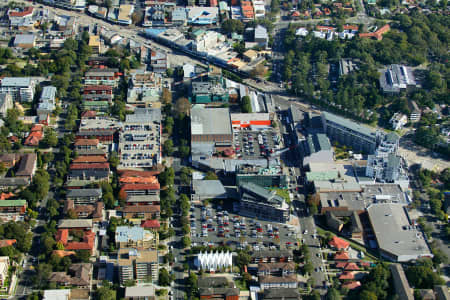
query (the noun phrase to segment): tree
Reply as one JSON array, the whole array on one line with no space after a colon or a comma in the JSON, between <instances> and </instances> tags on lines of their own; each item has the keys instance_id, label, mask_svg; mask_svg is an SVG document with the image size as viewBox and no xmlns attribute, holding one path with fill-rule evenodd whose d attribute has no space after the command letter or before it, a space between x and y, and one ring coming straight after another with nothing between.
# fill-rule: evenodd
<instances>
[{"instance_id":1,"label":"tree","mask_svg":"<svg viewBox=\"0 0 450 300\"><path fill-rule=\"evenodd\" d=\"M172 101L172 94L170 90L168 88L164 87L162 91L162 102L165 104L171 103Z\"/></svg>"},{"instance_id":2,"label":"tree","mask_svg":"<svg viewBox=\"0 0 450 300\"><path fill-rule=\"evenodd\" d=\"M111 167L116 168L117 168L117 165L118 167L120 161L119 160L118 153L114 151L113 152L112 151L108 160L111 166Z\"/></svg>"},{"instance_id":3,"label":"tree","mask_svg":"<svg viewBox=\"0 0 450 300\"><path fill-rule=\"evenodd\" d=\"M251 258L250 254L245 251L240 251L237 256L236 261L237 266L241 269L239 270L243 270L245 265L247 265L251 262Z\"/></svg>"},{"instance_id":4,"label":"tree","mask_svg":"<svg viewBox=\"0 0 450 300\"><path fill-rule=\"evenodd\" d=\"M223 32L227 33L228 34L235 33L242 34L244 31L245 25L239 20L229 19L222 22L222 23L221 27Z\"/></svg>"},{"instance_id":5,"label":"tree","mask_svg":"<svg viewBox=\"0 0 450 300\"><path fill-rule=\"evenodd\" d=\"M178 98L175 104L175 110L180 114L184 114L188 115L190 111L191 105L188 99L184 97L179 97L181 98Z\"/></svg>"},{"instance_id":6,"label":"tree","mask_svg":"<svg viewBox=\"0 0 450 300\"><path fill-rule=\"evenodd\" d=\"M54 129L52 128L46 128L45 131L44 137L41 141L41 145L45 148L53 147L57 146L58 142L58 138L56 133Z\"/></svg>"},{"instance_id":7,"label":"tree","mask_svg":"<svg viewBox=\"0 0 450 300\"><path fill-rule=\"evenodd\" d=\"M329 289L326 297L327 300L338 300L342 299L342 298L338 290L332 287L332 288Z\"/></svg>"},{"instance_id":8,"label":"tree","mask_svg":"<svg viewBox=\"0 0 450 300\"><path fill-rule=\"evenodd\" d=\"M189 185L191 180L191 173L190 169L186 167L182 167L180 171L180 178L181 184L185 185Z\"/></svg>"},{"instance_id":9,"label":"tree","mask_svg":"<svg viewBox=\"0 0 450 300\"><path fill-rule=\"evenodd\" d=\"M171 282L172 281L170 276L168 272L165 268L162 268L159 270L158 283L161 286L170 286Z\"/></svg>"},{"instance_id":10,"label":"tree","mask_svg":"<svg viewBox=\"0 0 450 300\"><path fill-rule=\"evenodd\" d=\"M212 171L208 171L204 179L207 180L218 180L218 176Z\"/></svg>"},{"instance_id":11,"label":"tree","mask_svg":"<svg viewBox=\"0 0 450 300\"><path fill-rule=\"evenodd\" d=\"M36 266L36 272L33 278L33 281L35 285L41 288L45 288L47 284L50 274L52 271L52 266L48 264L44 263L41 263Z\"/></svg>"},{"instance_id":12,"label":"tree","mask_svg":"<svg viewBox=\"0 0 450 300\"><path fill-rule=\"evenodd\" d=\"M189 156L190 152L190 147L186 145L182 145L178 147L178 150L180 158L185 158Z\"/></svg>"},{"instance_id":13,"label":"tree","mask_svg":"<svg viewBox=\"0 0 450 300\"><path fill-rule=\"evenodd\" d=\"M166 140L163 145L163 151L164 155L169 156L171 156L172 155L174 151L173 144L172 140Z\"/></svg>"},{"instance_id":14,"label":"tree","mask_svg":"<svg viewBox=\"0 0 450 300\"><path fill-rule=\"evenodd\" d=\"M243 96L241 100L241 111L244 113L250 113L252 112L251 101L249 96Z\"/></svg>"},{"instance_id":15,"label":"tree","mask_svg":"<svg viewBox=\"0 0 450 300\"><path fill-rule=\"evenodd\" d=\"M182 240L183 247L186 248L190 247L191 243L191 241L189 237L188 236L184 236Z\"/></svg>"},{"instance_id":16,"label":"tree","mask_svg":"<svg viewBox=\"0 0 450 300\"><path fill-rule=\"evenodd\" d=\"M141 11L135 11L132 15L131 17L132 21L133 24L137 25L141 23L143 19L143 15Z\"/></svg>"},{"instance_id":17,"label":"tree","mask_svg":"<svg viewBox=\"0 0 450 300\"><path fill-rule=\"evenodd\" d=\"M116 291L110 288L108 283L107 286L104 286L104 285L98 289L96 295L96 299L101 300L116 300Z\"/></svg>"},{"instance_id":18,"label":"tree","mask_svg":"<svg viewBox=\"0 0 450 300\"><path fill-rule=\"evenodd\" d=\"M419 259L416 265L408 267L405 273L407 277L409 282L414 288L425 289L432 289L436 285L440 285L444 283L444 281L439 274L433 271L433 265L431 259Z\"/></svg>"},{"instance_id":19,"label":"tree","mask_svg":"<svg viewBox=\"0 0 450 300\"><path fill-rule=\"evenodd\" d=\"M378 299L377 295L373 292L368 290L363 290L360 294L360 299L363 300L378 300Z\"/></svg>"}]
</instances>

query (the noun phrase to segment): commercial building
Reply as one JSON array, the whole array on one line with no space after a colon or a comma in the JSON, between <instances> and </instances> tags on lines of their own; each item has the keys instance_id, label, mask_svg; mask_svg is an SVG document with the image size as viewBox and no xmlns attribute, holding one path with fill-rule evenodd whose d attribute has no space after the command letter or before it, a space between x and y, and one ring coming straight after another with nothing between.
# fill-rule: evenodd
<instances>
[{"instance_id":1,"label":"commercial building","mask_svg":"<svg viewBox=\"0 0 450 300\"><path fill-rule=\"evenodd\" d=\"M227 193L223 185L220 180L200 180L194 179L192 180L191 199L193 201L200 201L208 199L227 199L228 197Z\"/></svg>"},{"instance_id":2,"label":"commercial building","mask_svg":"<svg viewBox=\"0 0 450 300\"><path fill-rule=\"evenodd\" d=\"M422 257L433 257L430 251L421 230L416 226L410 223L408 215L403 204L395 203L379 203L369 206L367 209L369 220L373 230L380 253L386 259L396 262L407 262L412 260L416 260Z\"/></svg>"},{"instance_id":3,"label":"commercial building","mask_svg":"<svg viewBox=\"0 0 450 300\"><path fill-rule=\"evenodd\" d=\"M29 77L4 77L1 81L0 89L0 93L8 93L11 95L13 102L30 102L33 100L35 91L36 84L36 80Z\"/></svg>"},{"instance_id":4,"label":"commercial building","mask_svg":"<svg viewBox=\"0 0 450 300\"><path fill-rule=\"evenodd\" d=\"M158 242L158 234L144 229L144 228L137 226L130 227L128 226L118 226L115 233L115 239L117 248L135 248L139 250L156 249Z\"/></svg>"},{"instance_id":5,"label":"commercial building","mask_svg":"<svg viewBox=\"0 0 450 300\"><path fill-rule=\"evenodd\" d=\"M398 93L403 90L408 90L413 88L417 88L421 87L419 83L416 80L411 67L400 65L395 64L388 66L388 68L381 73L379 81L380 82L380 86L383 92L393 94Z\"/></svg>"},{"instance_id":6,"label":"commercial building","mask_svg":"<svg viewBox=\"0 0 450 300\"><path fill-rule=\"evenodd\" d=\"M269 113L234 113L230 114L233 130L237 130L245 128L249 128L252 130L258 130L271 128L272 124Z\"/></svg>"},{"instance_id":7,"label":"commercial building","mask_svg":"<svg viewBox=\"0 0 450 300\"><path fill-rule=\"evenodd\" d=\"M370 154L374 153L376 149L378 140L380 139L380 134L374 130L366 126L349 120L327 112L322 112L321 119L322 117L323 130L332 141L336 141L341 144L352 147L354 152L362 152Z\"/></svg>"},{"instance_id":8,"label":"commercial building","mask_svg":"<svg viewBox=\"0 0 450 300\"><path fill-rule=\"evenodd\" d=\"M135 286L131 287L126 287L125 290L125 300L149 300L156 299L155 288L152 286Z\"/></svg>"},{"instance_id":9,"label":"commercial building","mask_svg":"<svg viewBox=\"0 0 450 300\"><path fill-rule=\"evenodd\" d=\"M245 183L239 186L240 196L240 214L250 217L255 217L264 220L269 220L275 222L286 223L289 219L289 206L283 197L277 195L276 191L270 191L260 186L253 183Z\"/></svg>"},{"instance_id":10,"label":"commercial building","mask_svg":"<svg viewBox=\"0 0 450 300\"><path fill-rule=\"evenodd\" d=\"M196 262L197 267L202 270L206 271L213 272L228 268L232 268L232 260L233 262L232 256L233 256L231 252L225 252L206 252L205 253L201 252L197 255Z\"/></svg>"},{"instance_id":11,"label":"commercial building","mask_svg":"<svg viewBox=\"0 0 450 300\"><path fill-rule=\"evenodd\" d=\"M247 183L253 183L266 188L274 187L281 188L287 188L287 175L284 174L279 166L270 167L268 168L251 165L242 165L237 167L236 172L236 185L238 186Z\"/></svg>"},{"instance_id":12,"label":"commercial building","mask_svg":"<svg viewBox=\"0 0 450 300\"><path fill-rule=\"evenodd\" d=\"M191 110L191 141L194 142L213 143L217 146L231 146L233 138L229 110L228 108L205 108L204 106L194 105Z\"/></svg>"},{"instance_id":13,"label":"commercial building","mask_svg":"<svg viewBox=\"0 0 450 300\"><path fill-rule=\"evenodd\" d=\"M156 109L136 108L134 114L126 116L126 120L120 133L119 144L119 153L120 161L119 168L150 168L157 164L161 163L161 109Z\"/></svg>"},{"instance_id":14,"label":"commercial building","mask_svg":"<svg viewBox=\"0 0 450 300\"><path fill-rule=\"evenodd\" d=\"M121 285L130 280L134 281L138 283L144 283L146 282L157 283L158 279L158 252L155 250L138 250L131 248L122 248L118 250L117 258L118 257L117 261L119 274L119 280Z\"/></svg>"},{"instance_id":15,"label":"commercial building","mask_svg":"<svg viewBox=\"0 0 450 300\"><path fill-rule=\"evenodd\" d=\"M26 29L30 28L34 25L35 21L33 18L34 13L34 9L31 5L27 7L22 8L24 9L9 9L8 12L9 24L11 28L20 29Z\"/></svg>"},{"instance_id":16,"label":"commercial building","mask_svg":"<svg viewBox=\"0 0 450 300\"><path fill-rule=\"evenodd\" d=\"M196 104L221 103L228 103L229 99L229 95L225 87L225 81L223 77L211 77L204 81L193 81L191 84L191 95L190 99L191 103Z\"/></svg>"},{"instance_id":17,"label":"commercial building","mask_svg":"<svg viewBox=\"0 0 450 300\"><path fill-rule=\"evenodd\" d=\"M28 49L32 48L36 46L36 36L33 34L18 34L17 36L16 34L13 44L13 46L19 48Z\"/></svg>"}]
</instances>

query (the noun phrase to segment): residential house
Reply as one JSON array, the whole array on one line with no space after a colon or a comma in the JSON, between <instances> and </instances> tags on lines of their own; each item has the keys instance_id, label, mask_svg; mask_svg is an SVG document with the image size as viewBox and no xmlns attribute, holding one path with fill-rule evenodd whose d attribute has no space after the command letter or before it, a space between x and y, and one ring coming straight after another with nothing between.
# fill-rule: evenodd
<instances>
[{"instance_id":1,"label":"residential house","mask_svg":"<svg viewBox=\"0 0 450 300\"><path fill-rule=\"evenodd\" d=\"M333 236L333 237L329 242L328 244L334 249L339 250L346 250L349 248L350 244L346 241L342 239L337 237L338 236Z\"/></svg>"},{"instance_id":2,"label":"residential house","mask_svg":"<svg viewBox=\"0 0 450 300\"><path fill-rule=\"evenodd\" d=\"M283 277L267 275L269 276L259 276L259 283L262 290L276 288L297 288L298 286L297 276L294 273L293 275L283 276Z\"/></svg>"},{"instance_id":3,"label":"residential house","mask_svg":"<svg viewBox=\"0 0 450 300\"><path fill-rule=\"evenodd\" d=\"M16 178L26 178L31 180L33 177L37 169L37 155L34 153L29 153L22 155L16 174Z\"/></svg>"},{"instance_id":4,"label":"residential house","mask_svg":"<svg viewBox=\"0 0 450 300\"><path fill-rule=\"evenodd\" d=\"M93 268L91 263L80 263L78 264L74 264L69 267L68 273L64 272L54 272L50 274L49 281L55 283L60 286L72 286L84 289L91 289L91 282L92 270Z\"/></svg>"},{"instance_id":5,"label":"residential house","mask_svg":"<svg viewBox=\"0 0 450 300\"><path fill-rule=\"evenodd\" d=\"M25 139L24 144L26 146L35 147L39 146L40 141L43 139L44 135L43 125L41 124L34 124L31 129L29 134L28 135Z\"/></svg>"},{"instance_id":6,"label":"residential house","mask_svg":"<svg viewBox=\"0 0 450 300\"><path fill-rule=\"evenodd\" d=\"M9 216L16 215L23 215L26 213L27 205L27 201L25 200L0 200L0 214Z\"/></svg>"},{"instance_id":7,"label":"residential house","mask_svg":"<svg viewBox=\"0 0 450 300\"><path fill-rule=\"evenodd\" d=\"M14 47L19 48L27 49L34 48L36 45L36 35L32 34L19 34L15 36L15 38L13 44Z\"/></svg>"},{"instance_id":8,"label":"residential house","mask_svg":"<svg viewBox=\"0 0 450 300\"><path fill-rule=\"evenodd\" d=\"M66 196L67 200L73 201L75 205L79 205L94 204L102 199L102 189L98 188L90 188L88 189L81 189L71 190L67 191L67 195Z\"/></svg>"}]
</instances>

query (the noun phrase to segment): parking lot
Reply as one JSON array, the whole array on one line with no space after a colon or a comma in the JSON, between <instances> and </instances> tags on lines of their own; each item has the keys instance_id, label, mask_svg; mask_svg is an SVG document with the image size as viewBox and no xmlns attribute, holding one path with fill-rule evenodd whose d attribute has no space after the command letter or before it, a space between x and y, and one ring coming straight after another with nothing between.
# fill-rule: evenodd
<instances>
[{"instance_id":1,"label":"parking lot","mask_svg":"<svg viewBox=\"0 0 450 300\"><path fill-rule=\"evenodd\" d=\"M247 159L255 159L265 157L271 153L277 150L280 146L280 137L275 132L268 130L259 132L251 131L239 131L234 133L234 143L237 156Z\"/></svg>"},{"instance_id":2,"label":"parking lot","mask_svg":"<svg viewBox=\"0 0 450 300\"><path fill-rule=\"evenodd\" d=\"M284 249L294 248L296 246L298 233L298 227L254 219L243 217L220 208L205 207L201 205L191 207L190 214L191 236L192 246L198 246L200 245L213 247L223 245L227 245L234 249L243 249L249 245L253 250Z\"/></svg>"}]
</instances>

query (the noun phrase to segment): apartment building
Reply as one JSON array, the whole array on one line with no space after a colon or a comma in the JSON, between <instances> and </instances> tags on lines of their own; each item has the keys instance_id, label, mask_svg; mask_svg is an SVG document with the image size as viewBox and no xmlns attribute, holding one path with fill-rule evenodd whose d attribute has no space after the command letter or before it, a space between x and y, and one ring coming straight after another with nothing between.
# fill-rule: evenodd
<instances>
[{"instance_id":1,"label":"apartment building","mask_svg":"<svg viewBox=\"0 0 450 300\"><path fill-rule=\"evenodd\" d=\"M369 154L375 153L377 143L381 137L381 134L366 126L349 120L327 112L322 112L321 116L322 120L323 129L327 135L332 141L336 141L340 144L352 147L354 152L363 152Z\"/></svg>"},{"instance_id":2,"label":"apartment building","mask_svg":"<svg viewBox=\"0 0 450 300\"><path fill-rule=\"evenodd\" d=\"M32 102L35 92L36 84L36 80L29 77L6 77L2 79L1 78L0 93L8 93L11 95L13 102Z\"/></svg>"},{"instance_id":3,"label":"apartment building","mask_svg":"<svg viewBox=\"0 0 450 300\"><path fill-rule=\"evenodd\" d=\"M134 281L138 283L144 283L146 282L157 283L158 279L158 252L155 250L139 250L132 248L122 248L118 250L118 257L117 261L119 274L119 280L121 285L130 280Z\"/></svg>"},{"instance_id":4,"label":"apartment building","mask_svg":"<svg viewBox=\"0 0 450 300\"><path fill-rule=\"evenodd\" d=\"M86 72L84 78L84 84L87 85L103 85L110 86L114 87L117 86L119 78L118 74L119 70L118 69L108 68L107 69L103 68L93 68Z\"/></svg>"},{"instance_id":5,"label":"apartment building","mask_svg":"<svg viewBox=\"0 0 450 300\"><path fill-rule=\"evenodd\" d=\"M8 272L10 264L10 261L8 256L1 256L0 259L0 284L2 287L5 283L8 276Z\"/></svg>"},{"instance_id":6,"label":"apartment building","mask_svg":"<svg viewBox=\"0 0 450 300\"><path fill-rule=\"evenodd\" d=\"M56 106L56 95L57 91L56 87L52 86L45 86L42 90L41 96L39 102L37 109L37 114L40 115L48 115L52 113Z\"/></svg>"},{"instance_id":7,"label":"apartment building","mask_svg":"<svg viewBox=\"0 0 450 300\"><path fill-rule=\"evenodd\" d=\"M166 72L168 65L167 54L163 52L159 51L151 51L150 60L150 65L152 69L153 72L162 73Z\"/></svg>"},{"instance_id":8,"label":"apartment building","mask_svg":"<svg viewBox=\"0 0 450 300\"><path fill-rule=\"evenodd\" d=\"M139 250L144 249L144 250L151 249L156 249L158 242L158 234L144 229L144 228L137 226L117 226L115 234L115 239L117 248L135 248Z\"/></svg>"},{"instance_id":9,"label":"apartment building","mask_svg":"<svg viewBox=\"0 0 450 300\"><path fill-rule=\"evenodd\" d=\"M0 116L4 118L7 114L7 111L12 108L13 108L14 102L13 104L12 96L8 93L0 93Z\"/></svg>"},{"instance_id":10,"label":"apartment building","mask_svg":"<svg viewBox=\"0 0 450 300\"><path fill-rule=\"evenodd\" d=\"M99 188L91 188L89 189L80 189L68 190L66 196L67 200L73 201L75 205L79 205L94 204L102 199L102 190Z\"/></svg>"}]
</instances>

